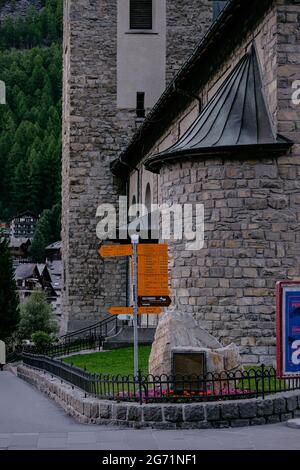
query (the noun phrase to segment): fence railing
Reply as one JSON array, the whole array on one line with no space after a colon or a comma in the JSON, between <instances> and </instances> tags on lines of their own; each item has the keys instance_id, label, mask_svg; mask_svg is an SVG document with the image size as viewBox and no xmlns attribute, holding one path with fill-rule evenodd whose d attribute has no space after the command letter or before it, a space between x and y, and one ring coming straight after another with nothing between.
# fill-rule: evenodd
<instances>
[{"instance_id":1,"label":"fence railing","mask_svg":"<svg viewBox=\"0 0 300 470\"><path fill-rule=\"evenodd\" d=\"M42 354L49 357L53 357L64 356L84 350L88 349L92 349L101 348L102 343L103 339L92 337L74 339L72 342L62 343L46 346L42 349L35 346L20 346L16 348L16 353L20 355L20 354L24 353L33 354Z\"/></svg>"},{"instance_id":2,"label":"fence railing","mask_svg":"<svg viewBox=\"0 0 300 470\"><path fill-rule=\"evenodd\" d=\"M61 337L59 343L43 347L43 349L32 346L17 346L15 350L17 354L27 353L32 354L42 354L49 357L53 357L64 356L87 349L100 349L103 343L106 339L115 335L122 329L122 323L115 317L113 318L109 318L90 326Z\"/></svg>"},{"instance_id":3,"label":"fence railing","mask_svg":"<svg viewBox=\"0 0 300 470\"><path fill-rule=\"evenodd\" d=\"M9 357L10 361L16 360L20 354L24 353L35 354L42 354L49 357L56 357L63 356L78 352L87 349L100 349L106 339L117 335L122 329L124 325L124 321L120 321L117 317L111 317L85 328L81 329L60 337L58 343L43 347L43 349L31 345L27 346L21 345L14 346ZM130 320L127 325L132 326L132 321ZM145 327L149 327L148 322Z\"/></svg>"},{"instance_id":4,"label":"fence railing","mask_svg":"<svg viewBox=\"0 0 300 470\"><path fill-rule=\"evenodd\" d=\"M117 316L110 317L103 320L88 327L83 328L67 334L60 337L60 341L64 343L72 342L76 339L80 338L91 337L91 336L97 338L102 337L104 338L113 336L117 334L124 326L133 328L133 321L132 319L124 321L125 320L119 320ZM159 320L159 315L155 316L151 316L151 320L149 315L144 315L139 318L141 328L156 328ZM142 321L142 317L147 317L145 318Z\"/></svg>"},{"instance_id":5,"label":"fence railing","mask_svg":"<svg viewBox=\"0 0 300 470\"><path fill-rule=\"evenodd\" d=\"M83 328L67 334L60 337L60 341L65 344L72 342L74 342L74 340L93 337L96 338L104 338L115 335L122 329L122 323L117 316L111 317L107 318L88 327Z\"/></svg>"},{"instance_id":6,"label":"fence railing","mask_svg":"<svg viewBox=\"0 0 300 470\"><path fill-rule=\"evenodd\" d=\"M143 403L164 402L184 402L211 401L260 397L264 398L267 395L285 391L300 390L300 378L284 380L276 378L276 372L274 368L265 366L232 372L223 372L219 374L208 373L203 376L184 376L180 375L172 376L156 376L139 374L138 378L132 375L124 376L119 375L115 376L102 374L93 374L59 360L42 355L22 354L24 364L46 371L77 387L90 394L102 399L120 401L130 401Z\"/></svg>"}]
</instances>

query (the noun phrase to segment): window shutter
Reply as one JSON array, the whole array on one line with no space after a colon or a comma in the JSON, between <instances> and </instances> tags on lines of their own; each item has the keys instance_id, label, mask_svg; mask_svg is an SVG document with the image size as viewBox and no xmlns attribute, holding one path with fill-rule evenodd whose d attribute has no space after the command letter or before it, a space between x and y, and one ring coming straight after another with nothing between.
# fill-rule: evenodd
<instances>
[{"instance_id":1,"label":"window shutter","mask_svg":"<svg viewBox=\"0 0 300 470\"><path fill-rule=\"evenodd\" d=\"M130 0L130 29L152 29L152 0Z\"/></svg>"},{"instance_id":2,"label":"window shutter","mask_svg":"<svg viewBox=\"0 0 300 470\"><path fill-rule=\"evenodd\" d=\"M137 92L137 99L136 114L138 118L144 118L145 116L145 93L143 92Z\"/></svg>"}]
</instances>

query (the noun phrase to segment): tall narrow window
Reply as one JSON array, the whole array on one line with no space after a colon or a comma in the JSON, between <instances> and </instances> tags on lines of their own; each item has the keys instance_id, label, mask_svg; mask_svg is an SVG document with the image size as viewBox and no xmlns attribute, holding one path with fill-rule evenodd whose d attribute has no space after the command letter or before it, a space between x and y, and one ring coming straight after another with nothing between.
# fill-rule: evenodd
<instances>
[{"instance_id":1,"label":"tall narrow window","mask_svg":"<svg viewBox=\"0 0 300 470\"><path fill-rule=\"evenodd\" d=\"M137 92L136 112L136 116L139 118L144 118L145 116L145 93L143 92Z\"/></svg>"},{"instance_id":2,"label":"tall narrow window","mask_svg":"<svg viewBox=\"0 0 300 470\"><path fill-rule=\"evenodd\" d=\"M147 183L145 194L145 205L147 209L149 215L151 213L152 201L151 190L150 185L151 184Z\"/></svg>"},{"instance_id":3,"label":"tall narrow window","mask_svg":"<svg viewBox=\"0 0 300 470\"><path fill-rule=\"evenodd\" d=\"M153 17L153 9L152 0L130 0L130 29L136 29L147 30L152 29Z\"/></svg>"},{"instance_id":4,"label":"tall narrow window","mask_svg":"<svg viewBox=\"0 0 300 470\"><path fill-rule=\"evenodd\" d=\"M213 19L216 19L219 15L225 6L227 2L227 0L225 1L214 1L213 4Z\"/></svg>"}]
</instances>

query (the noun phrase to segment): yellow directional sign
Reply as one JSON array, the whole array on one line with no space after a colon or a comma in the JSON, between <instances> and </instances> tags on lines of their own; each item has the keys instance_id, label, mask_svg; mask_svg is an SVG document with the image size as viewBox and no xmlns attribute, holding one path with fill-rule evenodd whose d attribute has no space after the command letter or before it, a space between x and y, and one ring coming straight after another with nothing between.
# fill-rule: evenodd
<instances>
[{"instance_id":1,"label":"yellow directional sign","mask_svg":"<svg viewBox=\"0 0 300 470\"><path fill-rule=\"evenodd\" d=\"M133 252L132 245L108 245L100 248L99 253L101 257L121 257L132 256Z\"/></svg>"},{"instance_id":2,"label":"yellow directional sign","mask_svg":"<svg viewBox=\"0 0 300 470\"><path fill-rule=\"evenodd\" d=\"M159 307L139 307L139 309L138 310L140 315L145 314L151 315L152 314L157 315L162 313L162 309Z\"/></svg>"},{"instance_id":3,"label":"yellow directional sign","mask_svg":"<svg viewBox=\"0 0 300 470\"><path fill-rule=\"evenodd\" d=\"M133 313L133 307L112 307L108 309L108 312L112 315L132 315ZM145 314L149 315L154 314L152 315L157 315L162 313L162 309L159 307L140 307L138 310L140 315Z\"/></svg>"},{"instance_id":4,"label":"yellow directional sign","mask_svg":"<svg viewBox=\"0 0 300 470\"><path fill-rule=\"evenodd\" d=\"M164 244L160 245L155 245L151 244L147 245L140 244L137 249L138 255L138 297L149 296L169 296L169 284L168 261L168 245Z\"/></svg>"},{"instance_id":5,"label":"yellow directional sign","mask_svg":"<svg viewBox=\"0 0 300 470\"><path fill-rule=\"evenodd\" d=\"M137 247L137 252L138 256L142 255L145 256L149 256L153 257L162 256L168 258L168 245L166 244L139 244Z\"/></svg>"},{"instance_id":6,"label":"yellow directional sign","mask_svg":"<svg viewBox=\"0 0 300 470\"><path fill-rule=\"evenodd\" d=\"M133 307L112 307L108 309L108 312L112 315L128 315L133 314Z\"/></svg>"}]
</instances>

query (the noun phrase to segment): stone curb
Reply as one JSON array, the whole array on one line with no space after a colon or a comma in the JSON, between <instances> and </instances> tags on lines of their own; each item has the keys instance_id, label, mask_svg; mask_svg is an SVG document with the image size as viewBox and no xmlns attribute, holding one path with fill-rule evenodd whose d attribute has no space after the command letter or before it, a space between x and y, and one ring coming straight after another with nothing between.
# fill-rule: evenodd
<instances>
[{"instance_id":1,"label":"stone curb","mask_svg":"<svg viewBox=\"0 0 300 470\"><path fill-rule=\"evenodd\" d=\"M287 426L294 429L299 429L300 431L300 419L293 419L295 420L290 420L287 422Z\"/></svg>"},{"instance_id":2,"label":"stone curb","mask_svg":"<svg viewBox=\"0 0 300 470\"><path fill-rule=\"evenodd\" d=\"M9 363L4 366L4 370L12 373L13 375L17 376L18 374L17 370L17 366Z\"/></svg>"},{"instance_id":3,"label":"stone curb","mask_svg":"<svg viewBox=\"0 0 300 470\"><path fill-rule=\"evenodd\" d=\"M300 391L286 392L268 396L265 400L261 399L251 399L198 403L176 404L140 404L125 402L118 403L114 401L100 400L90 395L88 396L81 390L58 379L45 372L19 364L17 368L18 376L32 385L62 406L66 413L74 417L79 422L89 424L104 424L138 428L175 429L199 429L218 428L241 427L254 425L271 424L291 420L299 415L300 405Z\"/></svg>"}]
</instances>

